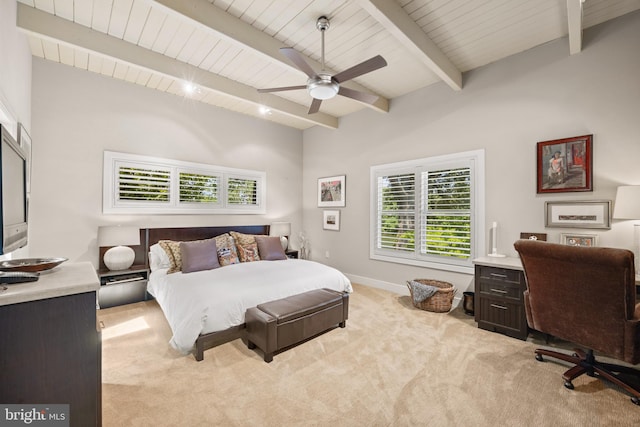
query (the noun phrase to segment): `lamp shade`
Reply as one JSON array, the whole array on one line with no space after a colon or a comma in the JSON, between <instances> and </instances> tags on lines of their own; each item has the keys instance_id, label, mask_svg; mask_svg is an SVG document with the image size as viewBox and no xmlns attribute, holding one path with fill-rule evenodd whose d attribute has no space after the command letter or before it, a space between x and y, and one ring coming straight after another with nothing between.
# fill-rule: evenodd
<instances>
[{"instance_id":1,"label":"lamp shade","mask_svg":"<svg viewBox=\"0 0 640 427\"><path fill-rule=\"evenodd\" d=\"M640 219L640 186L621 186L617 188L613 218L618 219L631 219L636 220Z\"/></svg>"},{"instance_id":2,"label":"lamp shade","mask_svg":"<svg viewBox=\"0 0 640 427\"><path fill-rule=\"evenodd\" d=\"M291 224L288 222L275 222L271 224L270 229L270 235L273 236L289 236L291 232Z\"/></svg>"},{"instance_id":3,"label":"lamp shade","mask_svg":"<svg viewBox=\"0 0 640 427\"><path fill-rule=\"evenodd\" d=\"M104 226L98 228L98 245L101 247L110 247L124 245L140 245L140 236L139 227L129 226Z\"/></svg>"}]
</instances>

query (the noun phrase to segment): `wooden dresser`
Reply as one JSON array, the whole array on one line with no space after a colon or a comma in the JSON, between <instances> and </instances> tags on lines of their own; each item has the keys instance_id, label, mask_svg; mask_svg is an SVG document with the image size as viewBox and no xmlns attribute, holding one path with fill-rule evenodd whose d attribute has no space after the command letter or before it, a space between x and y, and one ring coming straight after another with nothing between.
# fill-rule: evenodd
<instances>
[{"instance_id":1,"label":"wooden dresser","mask_svg":"<svg viewBox=\"0 0 640 427\"><path fill-rule=\"evenodd\" d=\"M63 264L48 272L42 273L38 281L20 284L0 285L0 402L7 404L31 405L40 404L68 404L70 409L69 426L88 427L101 425L101 334L97 325L96 300L99 283L93 264L88 262Z\"/></svg>"},{"instance_id":2,"label":"wooden dresser","mask_svg":"<svg viewBox=\"0 0 640 427\"><path fill-rule=\"evenodd\" d=\"M522 264L519 258L507 257L500 258L496 257L483 257L474 260L475 268L475 292L474 305L475 318L479 328L502 333L519 339L526 340L528 333L523 297L526 286Z\"/></svg>"}]
</instances>

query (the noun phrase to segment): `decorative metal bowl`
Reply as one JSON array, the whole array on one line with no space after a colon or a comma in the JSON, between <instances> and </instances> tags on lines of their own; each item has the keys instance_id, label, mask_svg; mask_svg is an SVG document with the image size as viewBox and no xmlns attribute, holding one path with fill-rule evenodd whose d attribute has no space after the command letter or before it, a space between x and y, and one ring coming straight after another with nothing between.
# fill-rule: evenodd
<instances>
[{"instance_id":1,"label":"decorative metal bowl","mask_svg":"<svg viewBox=\"0 0 640 427\"><path fill-rule=\"evenodd\" d=\"M24 259L17 259L4 261L0 261L0 271L13 271L36 272L40 272L50 270L54 268L63 262L68 260L65 258L26 258Z\"/></svg>"}]
</instances>

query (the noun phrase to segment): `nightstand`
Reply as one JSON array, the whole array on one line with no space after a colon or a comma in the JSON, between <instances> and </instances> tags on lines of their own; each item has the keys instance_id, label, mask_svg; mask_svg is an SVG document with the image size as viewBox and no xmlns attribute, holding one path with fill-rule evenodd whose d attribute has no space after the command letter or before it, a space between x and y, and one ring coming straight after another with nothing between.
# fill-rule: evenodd
<instances>
[{"instance_id":1,"label":"nightstand","mask_svg":"<svg viewBox=\"0 0 640 427\"><path fill-rule=\"evenodd\" d=\"M285 253L288 258L294 259L298 259L299 257L299 251L297 250L286 250Z\"/></svg>"},{"instance_id":2,"label":"nightstand","mask_svg":"<svg viewBox=\"0 0 640 427\"><path fill-rule=\"evenodd\" d=\"M106 270L98 270L98 276L100 280L100 287L98 295L99 307L105 308L137 302L143 301L147 299L146 287L148 278L148 269L143 265L134 265L126 270L118 270L114 271Z\"/></svg>"}]
</instances>

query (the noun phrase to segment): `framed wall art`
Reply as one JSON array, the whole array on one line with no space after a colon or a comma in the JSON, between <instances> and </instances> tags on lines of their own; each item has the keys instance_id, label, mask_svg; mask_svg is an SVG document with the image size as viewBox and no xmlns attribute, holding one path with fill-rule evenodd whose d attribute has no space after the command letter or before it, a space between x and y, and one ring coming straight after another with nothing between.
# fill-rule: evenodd
<instances>
[{"instance_id":1,"label":"framed wall art","mask_svg":"<svg viewBox=\"0 0 640 427\"><path fill-rule=\"evenodd\" d=\"M323 213L323 229L327 230L340 231L340 211L336 210L325 210Z\"/></svg>"},{"instance_id":2,"label":"framed wall art","mask_svg":"<svg viewBox=\"0 0 640 427\"><path fill-rule=\"evenodd\" d=\"M574 137L540 142L537 143L537 193L548 193L592 191L592 134Z\"/></svg>"},{"instance_id":3,"label":"framed wall art","mask_svg":"<svg viewBox=\"0 0 640 427\"><path fill-rule=\"evenodd\" d=\"M318 207L345 207L345 196L346 178L345 174L340 176L327 177L318 179Z\"/></svg>"},{"instance_id":4,"label":"framed wall art","mask_svg":"<svg viewBox=\"0 0 640 427\"><path fill-rule=\"evenodd\" d=\"M561 243L567 245L574 246L593 247L597 245L597 235L586 234L561 233Z\"/></svg>"},{"instance_id":5,"label":"framed wall art","mask_svg":"<svg viewBox=\"0 0 640 427\"><path fill-rule=\"evenodd\" d=\"M26 170L26 184L27 194L30 195L31 168L32 148L32 142L31 138L24 127L22 123L18 123L18 143L27 155Z\"/></svg>"},{"instance_id":6,"label":"framed wall art","mask_svg":"<svg viewBox=\"0 0 640 427\"><path fill-rule=\"evenodd\" d=\"M611 217L611 201L605 200L598 201L574 201L552 202L545 202L545 227L574 228L610 229Z\"/></svg>"}]
</instances>

